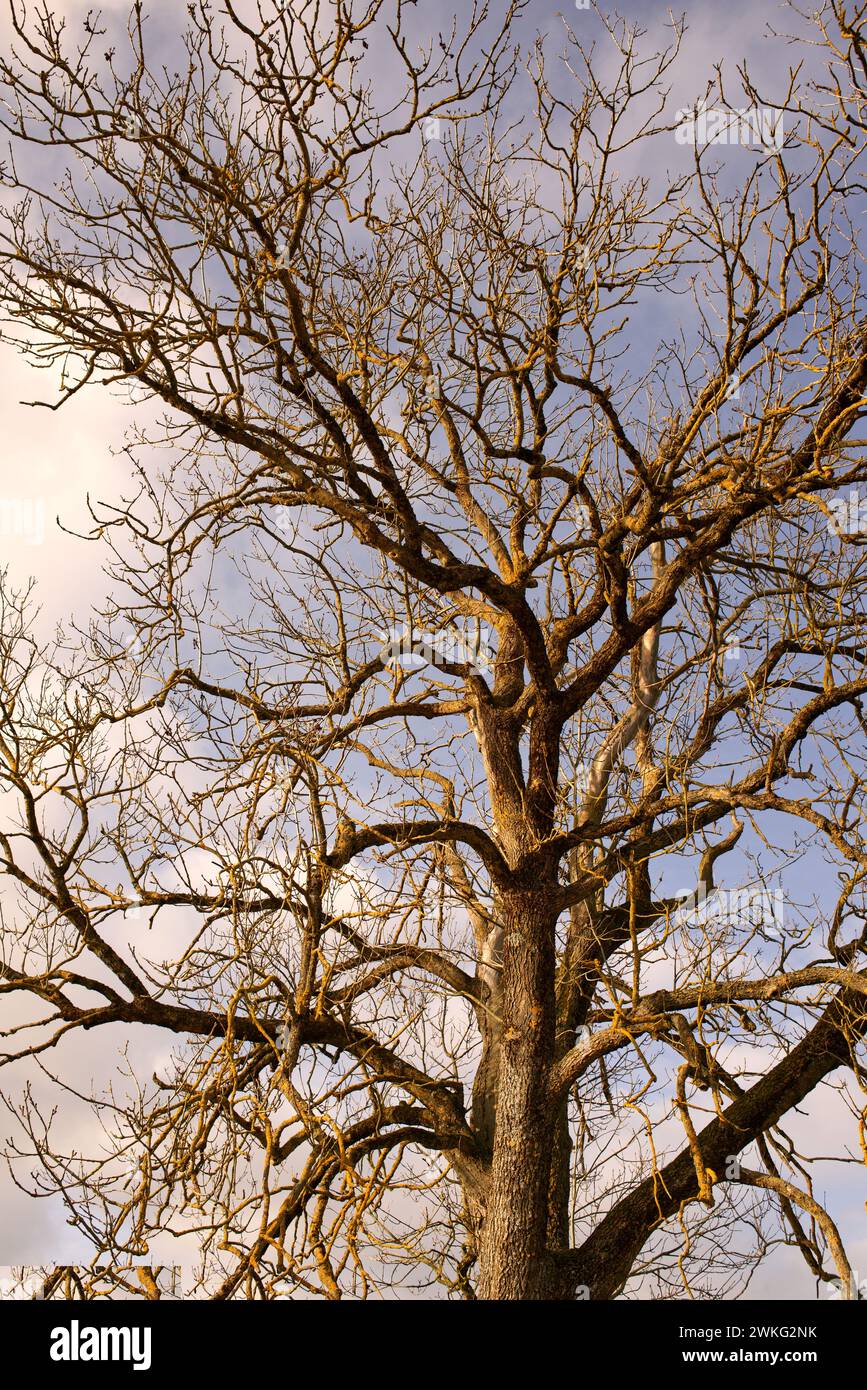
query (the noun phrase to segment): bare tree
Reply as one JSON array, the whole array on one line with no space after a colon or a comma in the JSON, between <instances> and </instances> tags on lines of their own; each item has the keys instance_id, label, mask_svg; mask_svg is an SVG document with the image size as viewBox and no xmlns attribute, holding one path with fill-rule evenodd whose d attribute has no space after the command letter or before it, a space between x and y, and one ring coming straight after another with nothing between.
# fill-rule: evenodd
<instances>
[{"instance_id":1,"label":"bare tree","mask_svg":"<svg viewBox=\"0 0 867 1390\"><path fill-rule=\"evenodd\" d=\"M852 1283L841 1235L815 1195L810 1161L783 1128L792 1109L837 1087L864 1152L865 914L865 567L860 509L867 328L852 219L864 133L864 25L836 2L823 10L808 66L785 92L759 93L745 68L738 76L746 101L773 101L777 123L745 150L683 138L665 86L683 31L659 54L621 20L607 21L598 51L564 25L556 43L528 42L524 6L479 7L447 32L419 35L420 16L402 0L236 6L189 5L182 71L169 71L136 3L122 57L94 20L79 43L46 8L14 13L14 52L1 68L6 157L0 271L7 330L36 365L63 374L52 408L97 382L148 408L128 448L135 496L91 512L114 578L112 604L49 649L35 640L28 596L3 588L0 647L4 1006L10 1049L96 1113L107 1141L93 1158L63 1152L34 1093L7 1099L22 1128L10 1154L23 1187L62 1194L94 1250L93 1272L54 1274L48 1294L133 1286L130 1263L186 1234L202 1254L198 1288L215 1298L444 1289L460 1297L610 1299L625 1290L737 1292L778 1240L798 1246L817 1279ZM173 1068L91 1097L63 1063L69 1033L135 1026L176 1035ZM738 123L720 72L700 97Z\"/></svg>"}]
</instances>

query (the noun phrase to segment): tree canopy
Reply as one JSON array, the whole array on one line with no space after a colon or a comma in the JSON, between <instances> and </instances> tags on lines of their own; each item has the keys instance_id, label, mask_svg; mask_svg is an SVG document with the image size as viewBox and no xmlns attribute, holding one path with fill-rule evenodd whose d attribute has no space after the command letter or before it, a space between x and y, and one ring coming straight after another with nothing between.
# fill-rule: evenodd
<instances>
[{"instance_id":1,"label":"tree canopy","mask_svg":"<svg viewBox=\"0 0 867 1390\"><path fill-rule=\"evenodd\" d=\"M0 257L4 331L60 388L41 397L53 409L102 385L130 402L127 496L89 505L113 587L106 607L48 646L35 635L31 597L5 581L0 599L0 984L5 1050L79 1093L64 1056L77 1030L162 1029L174 1049L160 1075L125 1074L90 1101L106 1132L101 1154L66 1153L27 1091L7 1100L19 1123L11 1160L25 1189L61 1194L93 1249L91 1293L127 1283L135 1261L198 1258L197 1288L209 1297L366 1296L377 1290L502 1299L612 1299L625 1292L737 1294L773 1245L788 1240L820 1281L851 1282L844 1237L814 1193L811 1161L788 1131L799 1105L849 1106L853 1149L865 1153L865 569L864 440L867 334L860 245L867 30L839 0L790 40L794 59L785 89L766 92L743 65L733 103L721 68L694 95L719 116L710 136L669 99L684 25L660 52L624 20L599 18L591 42L576 18L537 40L525 4L477 4L441 29L402 0L197 3L171 37L134 3L123 45L94 18L75 36L47 7L13 8L14 40L0 68L4 157Z\"/></svg>"}]
</instances>

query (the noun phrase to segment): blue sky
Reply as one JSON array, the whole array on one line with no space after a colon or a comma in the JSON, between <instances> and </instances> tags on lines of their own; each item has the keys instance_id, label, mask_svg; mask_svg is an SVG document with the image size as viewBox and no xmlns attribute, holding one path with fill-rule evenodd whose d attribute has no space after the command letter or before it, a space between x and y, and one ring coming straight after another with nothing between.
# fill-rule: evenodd
<instances>
[{"instance_id":1,"label":"blue sky","mask_svg":"<svg viewBox=\"0 0 867 1390\"><path fill-rule=\"evenodd\" d=\"M56 527L56 514L71 531L87 531L86 493L107 500L122 494L129 466L121 450L131 416L125 400L94 390L80 394L57 413L22 404L51 392L50 373L38 374L7 346L0 343L2 410L5 446L0 461L0 497L41 503L47 522L46 534L0 535L0 558L19 582L35 577L45 633L72 616L81 623L107 590L99 547ZM808 27L788 6L766 3L719 3L703 0L683 8L688 28L679 60L670 74L671 92L666 109L672 113L698 99L719 63L732 84L727 93L732 106L741 104L735 68L746 60L754 81L771 97L783 88L794 50L769 30L806 32ZM0 1226L4 1230L0 1264L72 1261L79 1242L54 1203L29 1203L0 1172ZM83 1035L71 1049L80 1086L108 1078L123 1041L129 1042L135 1065L149 1075L166 1053L167 1041L142 1031L133 1038ZM853 1266L867 1274L863 1168L825 1164L822 1168L830 1211L846 1234ZM521 32L544 31L552 58L560 45L564 20L583 38L598 41L597 60L602 71L615 60L598 16L591 10L534 0L521 20ZM826 1092L787 1125L809 1153L832 1153L855 1147L852 1119L833 1096ZM751 1284L750 1297L813 1298L814 1284L796 1251L776 1251ZM644 361L654 356L661 339L682 327L683 301L659 301L635 322L634 352ZM670 40L670 13L661 5L640 0L621 6L618 12L647 31L644 43L650 50ZM63 1122L71 1141L84 1148L92 1134L92 1120L72 1105ZM165 50L171 51L172 24L183 8L158 0L149 7L159 25ZM675 169L688 155L673 139L659 145L660 161ZM736 182L750 157L746 150L730 149L726 176ZM66 0L56 6L78 24L88 6ZM641 165L627 152L620 173L624 178L640 171ZM125 2L105 6L110 22L126 12ZM418 5L419 26L430 22L426 6ZM802 874L805 894L815 867L806 866ZM2 1079L6 1091L14 1079L7 1073Z\"/></svg>"}]
</instances>

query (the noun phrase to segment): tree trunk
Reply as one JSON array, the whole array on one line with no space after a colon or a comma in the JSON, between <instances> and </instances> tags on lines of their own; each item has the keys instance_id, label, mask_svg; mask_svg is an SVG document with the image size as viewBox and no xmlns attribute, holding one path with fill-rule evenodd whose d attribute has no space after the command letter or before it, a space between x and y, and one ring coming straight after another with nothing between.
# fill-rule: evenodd
<instances>
[{"instance_id":1,"label":"tree trunk","mask_svg":"<svg viewBox=\"0 0 867 1390\"><path fill-rule=\"evenodd\" d=\"M553 1052L555 1029L555 963L556 885L540 886L534 890L505 895L502 904L504 935L502 985L503 1025L491 1181L480 1251L480 1297L492 1299L530 1299L544 1297L549 1180L555 1117L547 1101L547 1083Z\"/></svg>"}]
</instances>

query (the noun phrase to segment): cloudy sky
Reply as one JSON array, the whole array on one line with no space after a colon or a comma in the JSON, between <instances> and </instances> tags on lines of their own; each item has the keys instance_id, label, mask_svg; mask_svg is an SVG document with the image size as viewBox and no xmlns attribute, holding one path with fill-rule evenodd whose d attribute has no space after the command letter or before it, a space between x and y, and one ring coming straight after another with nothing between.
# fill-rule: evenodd
<instances>
[{"instance_id":1,"label":"cloudy sky","mask_svg":"<svg viewBox=\"0 0 867 1390\"><path fill-rule=\"evenodd\" d=\"M129 469L121 450L131 416L125 400L96 389L81 392L58 412L26 404L35 399L56 400L57 371L38 372L6 344L0 343L3 445L0 455L0 561L22 585L34 576L45 632L73 618L82 624L106 591L100 546L74 535L88 530L86 495L109 501L123 493ZM792 12L768 0L692 0L684 9L689 31L672 77L671 112L699 96L718 62L734 78L736 65L746 59L752 73L771 89L782 81L793 54L783 41L768 37L768 28L794 29ZM0 1264L71 1262L81 1246L54 1203L27 1201L0 1172ZM81 1089L98 1088L109 1076L121 1046L128 1043L132 1064L149 1076L164 1058L168 1040L143 1031L141 1037L113 1037L100 1030L99 1034L80 1034L68 1045ZM862 1169L823 1166L829 1209L847 1236L852 1266L867 1273ZM788 1125L808 1154L850 1151L856 1137L850 1114L828 1091ZM815 1297L815 1288L799 1255L778 1250L751 1285L750 1297ZM554 31L564 17L576 28L601 29L593 10L536 0L524 20L525 27ZM620 14L641 22L650 48L666 38L667 7L652 0L634 0L619 7ZM62 1120L67 1142L82 1150L93 1146L93 1118L84 1108L71 1104ZM185 6L154 0L147 8L160 22L166 41ZM79 25L90 4L59 0L54 8ZM110 22L127 13L126 0L113 0L102 7ZM28 522L19 529L1 522L18 502ZM12 1095L23 1074L0 1075L5 1094ZM3 9L0 36L8 34L6 0L0 0ZM0 1111L0 1133L12 1133L11 1124ZM435 6L418 5L419 25ZM37 1095L45 1092L38 1074L30 1073Z\"/></svg>"}]
</instances>

